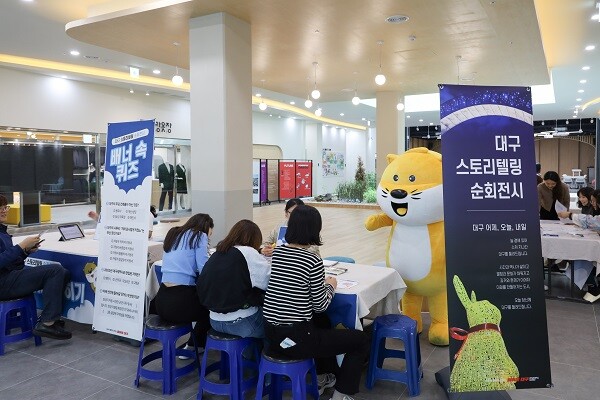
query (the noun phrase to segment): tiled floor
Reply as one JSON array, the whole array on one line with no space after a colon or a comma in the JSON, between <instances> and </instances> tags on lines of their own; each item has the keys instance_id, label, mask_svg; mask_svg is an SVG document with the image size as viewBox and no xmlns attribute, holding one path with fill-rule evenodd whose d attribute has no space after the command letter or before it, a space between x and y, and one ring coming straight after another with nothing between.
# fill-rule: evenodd
<instances>
[{"instance_id":1,"label":"tiled floor","mask_svg":"<svg viewBox=\"0 0 600 400\"><path fill-rule=\"evenodd\" d=\"M142 379L139 390L132 387L137 363L138 349L122 342L117 342L104 333L92 334L89 326L67 322L67 326L75 333L70 341L53 341L45 338L41 346L35 347L32 339L7 346L5 355L0 357L0 400L49 399L115 399L132 400L162 397L160 383ZM600 305L581 304L547 299L548 325L554 388L546 389L512 391L509 395L516 400L540 400L547 399L588 400L600 398L600 345L599 326ZM448 349L430 345L422 334L421 348L424 371L420 399L446 399L444 392L435 382L434 373L448 364ZM364 389L364 372L360 392L354 398L384 400L403 399L409 397L406 388L403 384L379 381L371 392ZM178 391L170 399L196 399L198 380L197 375L192 374L178 380ZM320 399L328 399L327 392ZM206 399L223 397L205 396ZM151 348L157 348L157 344L151 344Z\"/></svg>"}]
</instances>

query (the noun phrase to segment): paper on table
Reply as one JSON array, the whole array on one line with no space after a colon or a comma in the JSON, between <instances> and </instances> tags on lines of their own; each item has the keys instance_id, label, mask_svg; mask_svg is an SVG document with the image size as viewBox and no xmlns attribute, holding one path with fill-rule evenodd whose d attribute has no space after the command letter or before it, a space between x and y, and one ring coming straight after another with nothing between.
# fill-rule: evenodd
<instances>
[{"instance_id":1,"label":"paper on table","mask_svg":"<svg viewBox=\"0 0 600 400\"><path fill-rule=\"evenodd\" d=\"M337 282L337 289L347 289L355 286L359 284L358 283L357 281L349 280L344 280L338 279Z\"/></svg>"},{"instance_id":2,"label":"paper on table","mask_svg":"<svg viewBox=\"0 0 600 400\"><path fill-rule=\"evenodd\" d=\"M561 203L557 200L555 202L555 209L557 213L565 211L568 211L566 207ZM559 216L560 221L565 222L570 222L570 219L568 218L560 218Z\"/></svg>"},{"instance_id":3,"label":"paper on table","mask_svg":"<svg viewBox=\"0 0 600 400\"><path fill-rule=\"evenodd\" d=\"M323 259L323 265L326 267L330 266L334 266L334 265L338 264L338 261L333 260L329 260Z\"/></svg>"}]
</instances>

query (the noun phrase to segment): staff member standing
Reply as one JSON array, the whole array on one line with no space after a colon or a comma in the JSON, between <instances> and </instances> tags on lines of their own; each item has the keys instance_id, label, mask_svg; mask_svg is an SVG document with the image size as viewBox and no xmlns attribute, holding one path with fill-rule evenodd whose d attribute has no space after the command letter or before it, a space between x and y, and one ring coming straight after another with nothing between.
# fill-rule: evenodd
<instances>
[{"instance_id":1,"label":"staff member standing","mask_svg":"<svg viewBox=\"0 0 600 400\"><path fill-rule=\"evenodd\" d=\"M540 220L559 220L555 207L555 202L558 201L569 210L570 204L570 195L568 186L561 181L557 172L553 171L547 171L543 177L543 182L537 186L539 204L540 208Z\"/></svg>"},{"instance_id":2,"label":"staff member standing","mask_svg":"<svg viewBox=\"0 0 600 400\"><path fill-rule=\"evenodd\" d=\"M294 359L315 358L319 372L332 372L336 375L326 374L319 376L319 393L323 393L324 388L335 386L335 391L331 400L352 400L351 394L358 393L362 367L369 351L369 345L367 337L363 332L355 330L339 330L321 327L315 320L315 314L324 312L332 300L337 283L334 277L325 277L322 259L307 248L321 245L320 235L322 220L318 210L310 206L298 205L290 216L286 236L287 245L275 247L272 259L271 276L266 294L263 312L265 317L265 335L269 344L268 353ZM341 367L337 368L334 356L346 353ZM323 366L333 370L324 371Z\"/></svg>"},{"instance_id":3,"label":"staff member standing","mask_svg":"<svg viewBox=\"0 0 600 400\"><path fill-rule=\"evenodd\" d=\"M12 236L7 233L6 221L9 207L5 196L0 195L0 301L8 300L30 295L41 288L44 306L39 322L34 327L33 334L39 336L61 340L70 339L73 335L64 328L64 323L60 318L63 306L64 290L66 285L70 279L70 273L60 263L52 263L29 268L25 268L24 261L31 253L37 251L41 242L39 235L27 237L17 245L13 245Z\"/></svg>"}]
</instances>

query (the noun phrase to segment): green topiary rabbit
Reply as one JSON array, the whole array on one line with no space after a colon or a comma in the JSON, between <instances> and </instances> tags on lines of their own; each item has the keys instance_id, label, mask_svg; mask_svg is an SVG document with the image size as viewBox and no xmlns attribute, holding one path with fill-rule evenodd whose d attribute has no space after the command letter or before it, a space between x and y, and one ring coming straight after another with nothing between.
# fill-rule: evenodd
<instances>
[{"instance_id":1,"label":"green topiary rabbit","mask_svg":"<svg viewBox=\"0 0 600 400\"><path fill-rule=\"evenodd\" d=\"M455 362L450 377L450 383L451 391L460 392L500 390L506 390L515 389L515 383L520 375L518 369L508 353L500 331L501 311L487 300L477 301L475 294L472 290L470 299L459 277L455 275L453 281L456 292L466 311L469 327L469 332L456 328L451 328L451 336L456 339L465 341L455 356Z\"/></svg>"}]
</instances>

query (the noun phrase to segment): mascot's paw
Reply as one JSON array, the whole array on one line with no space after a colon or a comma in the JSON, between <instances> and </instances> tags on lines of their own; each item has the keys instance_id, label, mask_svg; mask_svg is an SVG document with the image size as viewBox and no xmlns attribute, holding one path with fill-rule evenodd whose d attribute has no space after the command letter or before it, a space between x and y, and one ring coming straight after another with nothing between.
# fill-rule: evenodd
<instances>
[{"instance_id":1,"label":"mascot's paw","mask_svg":"<svg viewBox=\"0 0 600 400\"><path fill-rule=\"evenodd\" d=\"M428 337L431 344L438 346L448 346L449 342L449 334L448 327L447 323L432 323L430 327Z\"/></svg>"},{"instance_id":2,"label":"mascot's paw","mask_svg":"<svg viewBox=\"0 0 600 400\"><path fill-rule=\"evenodd\" d=\"M370 231L376 230L379 226L378 225L378 216L376 215L371 215L366 219L365 224L366 229Z\"/></svg>"}]
</instances>

